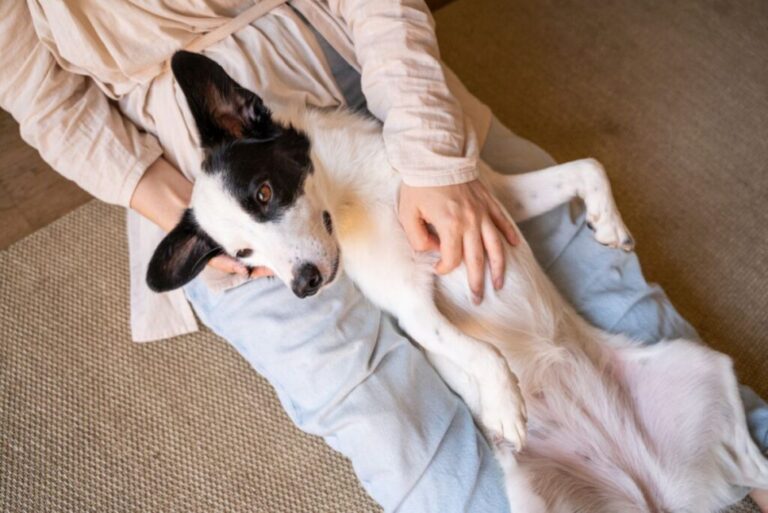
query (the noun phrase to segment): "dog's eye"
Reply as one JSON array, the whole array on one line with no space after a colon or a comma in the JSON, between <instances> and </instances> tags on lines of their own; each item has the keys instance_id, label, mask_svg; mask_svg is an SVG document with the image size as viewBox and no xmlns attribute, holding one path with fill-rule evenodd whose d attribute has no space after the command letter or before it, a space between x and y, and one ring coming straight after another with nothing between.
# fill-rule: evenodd
<instances>
[{"instance_id":1,"label":"dog's eye","mask_svg":"<svg viewBox=\"0 0 768 513\"><path fill-rule=\"evenodd\" d=\"M246 248L242 249L241 249L236 252L236 257L239 258L246 258L252 255L253 251L251 249Z\"/></svg>"},{"instance_id":2,"label":"dog's eye","mask_svg":"<svg viewBox=\"0 0 768 513\"><path fill-rule=\"evenodd\" d=\"M257 200L263 205L268 205L272 197L272 189L270 185L265 182L259 188L256 195Z\"/></svg>"}]
</instances>

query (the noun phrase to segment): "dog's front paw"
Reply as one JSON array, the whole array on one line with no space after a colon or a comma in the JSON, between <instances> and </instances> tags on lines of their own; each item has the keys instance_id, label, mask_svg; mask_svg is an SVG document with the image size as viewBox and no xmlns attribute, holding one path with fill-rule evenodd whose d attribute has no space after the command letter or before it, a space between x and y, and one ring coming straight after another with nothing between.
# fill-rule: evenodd
<instances>
[{"instance_id":1,"label":"dog's front paw","mask_svg":"<svg viewBox=\"0 0 768 513\"><path fill-rule=\"evenodd\" d=\"M600 163L593 159L585 159L585 164L583 176L583 198L586 208L586 222L589 228L594 231L596 240L601 244L626 251L634 250L634 240L622 219L613 197L607 175Z\"/></svg>"},{"instance_id":2,"label":"dog's front paw","mask_svg":"<svg viewBox=\"0 0 768 513\"><path fill-rule=\"evenodd\" d=\"M511 445L513 450L520 451L525 444L527 432L527 414L524 400L516 377L509 369L503 359L496 363L494 371L489 373L480 381L481 399L481 410L478 415L479 420L489 441L496 445Z\"/></svg>"},{"instance_id":3,"label":"dog's front paw","mask_svg":"<svg viewBox=\"0 0 768 513\"><path fill-rule=\"evenodd\" d=\"M594 231L595 239L600 243L609 247L629 251L634 249L634 240L614 206L614 209L607 208L598 213L587 213L587 226Z\"/></svg>"}]
</instances>

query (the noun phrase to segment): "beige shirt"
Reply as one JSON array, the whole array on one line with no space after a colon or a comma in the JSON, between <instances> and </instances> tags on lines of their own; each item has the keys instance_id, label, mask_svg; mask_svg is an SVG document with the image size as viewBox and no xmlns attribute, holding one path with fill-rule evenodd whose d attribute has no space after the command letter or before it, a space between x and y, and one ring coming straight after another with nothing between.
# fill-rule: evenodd
<instances>
[{"instance_id":1,"label":"beige shirt","mask_svg":"<svg viewBox=\"0 0 768 513\"><path fill-rule=\"evenodd\" d=\"M0 3L0 103L18 120L22 136L52 167L101 200L127 206L138 181L149 165L162 155L177 166L186 177L194 181L201 160L196 131L182 94L163 65L176 50L187 47L204 34L223 26L254 5L248 0L128 0L104 2L100 0L18 0ZM477 177L477 151L490 123L490 111L470 94L440 61L432 17L422 0L291 0L290 5L278 5L261 17L203 50L222 65L238 82L261 95L266 102L300 102L317 106L338 106L344 103L318 42L297 11L359 72L369 110L382 121L388 159L409 185L420 186L463 183ZM148 260L164 233L133 211L128 214L131 277L132 334L135 340L143 341L169 337L197 330L196 320L181 291L155 295L143 283ZM208 282L221 287L236 285L239 279L208 271Z\"/></svg>"}]
</instances>

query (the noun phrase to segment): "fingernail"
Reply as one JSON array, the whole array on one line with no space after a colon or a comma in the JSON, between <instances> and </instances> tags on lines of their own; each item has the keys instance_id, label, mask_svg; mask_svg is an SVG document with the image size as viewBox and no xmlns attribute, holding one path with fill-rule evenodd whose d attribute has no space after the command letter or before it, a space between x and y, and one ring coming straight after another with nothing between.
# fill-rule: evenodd
<instances>
[{"instance_id":1,"label":"fingernail","mask_svg":"<svg viewBox=\"0 0 768 513\"><path fill-rule=\"evenodd\" d=\"M475 305L479 305L482 301L482 296L479 294L473 292L472 295L472 301Z\"/></svg>"},{"instance_id":2,"label":"fingernail","mask_svg":"<svg viewBox=\"0 0 768 513\"><path fill-rule=\"evenodd\" d=\"M236 274L243 277L248 277L249 275L249 270L244 266L237 266L236 270Z\"/></svg>"},{"instance_id":3,"label":"fingernail","mask_svg":"<svg viewBox=\"0 0 768 513\"><path fill-rule=\"evenodd\" d=\"M503 286L503 277L497 277L493 282L494 287L496 290L500 290Z\"/></svg>"}]
</instances>

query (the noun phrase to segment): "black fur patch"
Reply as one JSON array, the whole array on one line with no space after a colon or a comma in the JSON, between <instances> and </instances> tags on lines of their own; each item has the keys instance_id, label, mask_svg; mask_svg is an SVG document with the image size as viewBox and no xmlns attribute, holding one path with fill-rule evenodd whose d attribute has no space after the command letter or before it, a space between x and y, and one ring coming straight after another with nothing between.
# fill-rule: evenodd
<instances>
[{"instance_id":1,"label":"black fur patch","mask_svg":"<svg viewBox=\"0 0 768 513\"><path fill-rule=\"evenodd\" d=\"M333 222L331 217L328 211L323 211L322 215L324 227L329 235L333 235Z\"/></svg>"},{"instance_id":2,"label":"black fur patch","mask_svg":"<svg viewBox=\"0 0 768 513\"><path fill-rule=\"evenodd\" d=\"M206 172L220 174L227 189L255 221L262 222L277 220L286 209L291 206L302 193L304 180L312 171L309 139L303 134L289 127L282 129L281 134L272 141L259 142L246 139L236 140L220 147L210 155L205 164ZM262 205L256 198L257 192L263 183L268 183L272 190L272 197L268 205Z\"/></svg>"},{"instance_id":3,"label":"black fur patch","mask_svg":"<svg viewBox=\"0 0 768 513\"><path fill-rule=\"evenodd\" d=\"M184 94L197 126L202 146L206 151L230 140L245 137L263 141L270 140L279 134L279 127L273 123L269 111L258 96L240 85L230 77L220 65L204 55L183 51L174 54L171 63L172 71Z\"/></svg>"},{"instance_id":4,"label":"black fur patch","mask_svg":"<svg viewBox=\"0 0 768 513\"><path fill-rule=\"evenodd\" d=\"M184 93L195 120L206 156L202 166L205 173L221 173L225 185L249 214L258 222L279 219L283 211L301 195L305 177L312 171L309 138L293 128L282 126L274 122L269 111L259 96L236 83L219 64L202 55L182 51L175 54L172 60L173 72ZM273 196L268 206L261 205L255 198L256 191L267 181L272 189Z\"/></svg>"},{"instance_id":5,"label":"black fur patch","mask_svg":"<svg viewBox=\"0 0 768 513\"><path fill-rule=\"evenodd\" d=\"M199 274L211 258L223 253L222 249L203 231L199 228L192 212L188 209L176 227L164 238L156 249L149 264L146 279L147 283L152 290L158 292L164 292L176 289L186 284Z\"/></svg>"}]
</instances>

